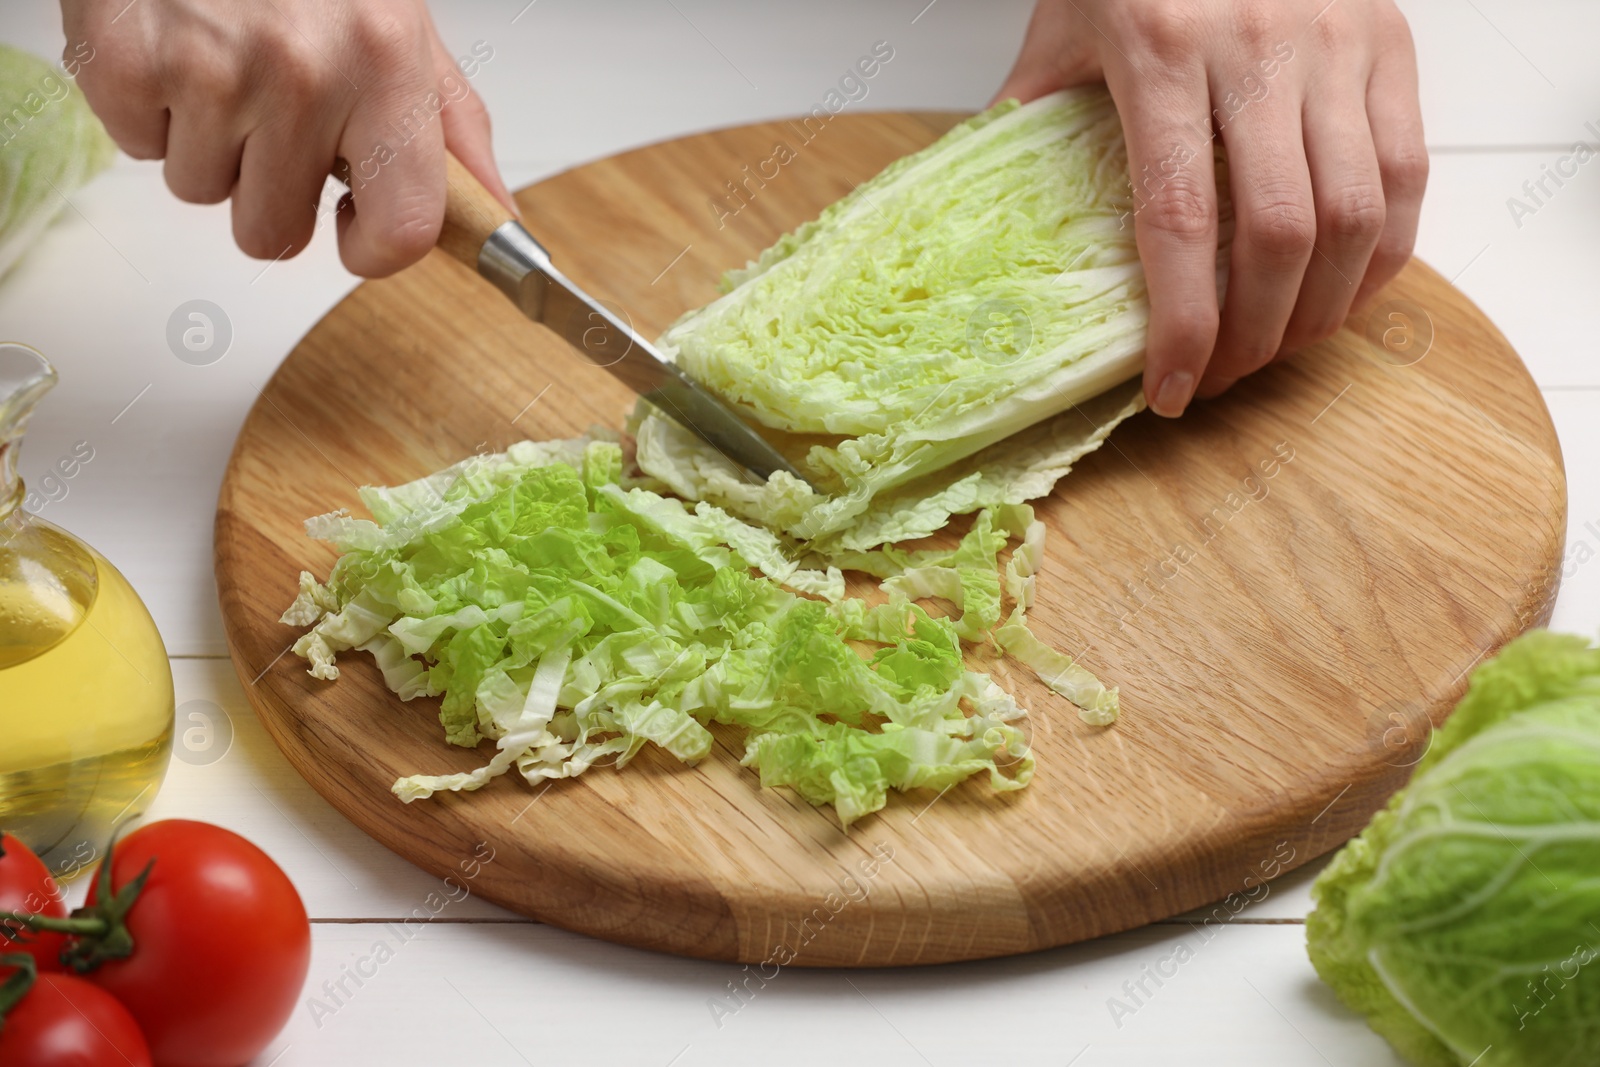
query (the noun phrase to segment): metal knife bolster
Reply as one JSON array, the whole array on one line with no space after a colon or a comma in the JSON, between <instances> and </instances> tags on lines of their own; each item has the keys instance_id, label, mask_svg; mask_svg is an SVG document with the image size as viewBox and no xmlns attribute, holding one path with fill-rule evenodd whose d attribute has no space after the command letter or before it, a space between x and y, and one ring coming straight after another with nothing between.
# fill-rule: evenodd
<instances>
[{"instance_id":1,"label":"metal knife bolster","mask_svg":"<svg viewBox=\"0 0 1600 1067\"><path fill-rule=\"evenodd\" d=\"M553 269L548 251L525 228L515 221L507 221L493 231L480 250L478 261L478 270L481 276L493 283L524 310L531 318L538 319L537 309L530 309L523 305L523 281L533 272Z\"/></svg>"},{"instance_id":2,"label":"metal knife bolster","mask_svg":"<svg viewBox=\"0 0 1600 1067\"><path fill-rule=\"evenodd\" d=\"M622 380L641 396L658 387L665 363L624 318L625 314L607 307L590 297L553 266L548 251L519 223L511 219L494 230L483 245L478 258L478 272L508 296L530 320L544 324L591 361ZM647 358L629 359L630 353Z\"/></svg>"},{"instance_id":3,"label":"metal knife bolster","mask_svg":"<svg viewBox=\"0 0 1600 1067\"><path fill-rule=\"evenodd\" d=\"M664 358L625 321L625 312L611 310L584 292L553 266L548 252L520 223L510 219L496 228L480 248L477 271L509 297L529 319L544 324L592 362L607 371L675 421L697 434L734 463L764 480L779 469L806 481L787 459L724 404Z\"/></svg>"}]
</instances>

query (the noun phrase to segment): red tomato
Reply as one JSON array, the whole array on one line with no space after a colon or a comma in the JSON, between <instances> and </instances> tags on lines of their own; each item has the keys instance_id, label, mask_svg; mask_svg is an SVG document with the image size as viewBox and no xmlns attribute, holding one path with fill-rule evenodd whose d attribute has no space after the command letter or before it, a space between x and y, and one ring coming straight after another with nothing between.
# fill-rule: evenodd
<instances>
[{"instance_id":1,"label":"red tomato","mask_svg":"<svg viewBox=\"0 0 1600 1067\"><path fill-rule=\"evenodd\" d=\"M167 820L146 825L116 842L111 856L113 889L121 889L155 859L150 876L125 920L135 945L129 957L105 962L86 977L128 1007L146 1036L155 1061L165 1067L239 1067L254 1058L281 1030L294 1008L308 972L311 944L309 920L301 899L287 876L264 852L239 835L217 826L189 820ZM87 901L96 903L98 877Z\"/></svg>"},{"instance_id":2,"label":"red tomato","mask_svg":"<svg viewBox=\"0 0 1600 1067\"><path fill-rule=\"evenodd\" d=\"M0 1063L10 1067L106 1067L125 1064L129 1067L151 1067L152 1061L148 1046L131 1013L111 995L82 978L61 974L42 974L14 1008L6 1016L0 1032Z\"/></svg>"},{"instance_id":3,"label":"red tomato","mask_svg":"<svg viewBox=\"0 0 1600 1067\"><path fill-rule=\"evenodd\" d=\"M60 891L43 862L17 838L8 834L0 835L0 910L44 915L54 918L65 918L68 914ZM0 931L0 955L23 951L34 958L40 971L63 971L59 958L64 936L54 932L25 933L20 941L13 940Z\"/></svg>"}]
</instances>

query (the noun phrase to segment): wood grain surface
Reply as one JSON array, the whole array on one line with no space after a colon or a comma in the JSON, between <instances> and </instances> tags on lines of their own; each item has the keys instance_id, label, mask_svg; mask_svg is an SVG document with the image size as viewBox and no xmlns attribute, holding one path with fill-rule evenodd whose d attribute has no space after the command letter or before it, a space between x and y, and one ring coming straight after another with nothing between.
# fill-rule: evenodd
<instances>
[{"instance_id":1,"label":"wood grain surface","mask_svg":"<svg viewBox=\"0 0 1600 1067\"><path fill-rule=\"evenodd\" d=\"M1029 789L997 797L977 779L943 794L903 794L845 835L831 815L739 768L737 737L720 731L715 753L692 769L647 751L622 773L606 767L541 790L507 777L476 793L402 805L388 790L398 774L472 769L487 757L444 745L432 701L398 702L365 656L349 655L338 683L315 682L286 650L297 632L278 623L302 568L325 575L335 554L302 534L303 518L356 502L358 485L402 483L477 451L619 423L632 398L438 251L402 275L360 286L305 337L270 381L243 427L222 488L216 526L216 575L232 658L254 708L294 766L344 814L391 849L493 901L563 927L652 949L773 965L912 965L1016 953L1094 937L1215 902L1218 920L1263 893L1262 880L1342 844L1406 777L1477 661L1550 612L1565 525L1565 480L1556 439L1540 396L1516 354L1475 306L1418 262L1329 342L1253 377L1177 421L1136 416L1039 506L1051 529L1034 620L1041 637L1074 652L1123 696L1120 723L1095 730L1012 662L971 654L1028 705L1038 773ZM619 306L647 336L714 295L717 278L899 156L927 144L960 116L928 113L838 116L819 129L772 122L652 146L572 170L519 193L528 224L568 275ZM727 195L783 143L795 157L737 201Z\"/></svg>"}]
</instances>

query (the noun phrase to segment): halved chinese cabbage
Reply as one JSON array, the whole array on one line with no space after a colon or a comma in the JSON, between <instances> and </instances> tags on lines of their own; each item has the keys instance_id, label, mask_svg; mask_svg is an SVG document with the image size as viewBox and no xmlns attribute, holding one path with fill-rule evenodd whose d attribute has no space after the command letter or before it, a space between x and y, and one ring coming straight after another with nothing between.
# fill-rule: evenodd
<instances>
[{"instance_id":1,"label":"halved chinese cabbage","mask_svg":"<svg viewBox=\"0 0 1600 1067\"><path fill-rule=\"evenodd\" d=\"M1103 88L1062 91L1021 106L1009 100L961 124L930 147L896 162L724 280L725 296L680 318L661 338L661 348L696 378L764 427L794 456L817 491L783 475L757 487L715 452L644 406L634 419L641 467L670 486L776 526L820 549L890 543L938 529L950 515L1043 495L1078 456L1096 446L1116 423L1143 406L1134 380L1142 370L1148 313L1144 278L1136 249L1125 145L1115 108ZM995 450L951 477L940 474L992 446ZM1059 425L1036 425L1066 412Z\"/></svg>"}]
</instances>

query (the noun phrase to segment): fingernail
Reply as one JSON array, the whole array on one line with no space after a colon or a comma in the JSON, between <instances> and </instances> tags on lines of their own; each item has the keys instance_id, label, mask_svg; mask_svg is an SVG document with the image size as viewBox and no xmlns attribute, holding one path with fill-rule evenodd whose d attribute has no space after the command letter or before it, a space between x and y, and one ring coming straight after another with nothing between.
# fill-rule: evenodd
<instances>
[{"instance_id":1,"label":"fingernail","mask_svg":"<svg viewBox=\"0 0 1600 1067\"><path fill-rule=\"evenodd\" d=\"M1193 394L1195 383L1194 375L1186 371L1170 372L1161 382L1150 405L1151 409L1163 417L1174 418L1182 414Z\"/></svg>"}]
</instances>

